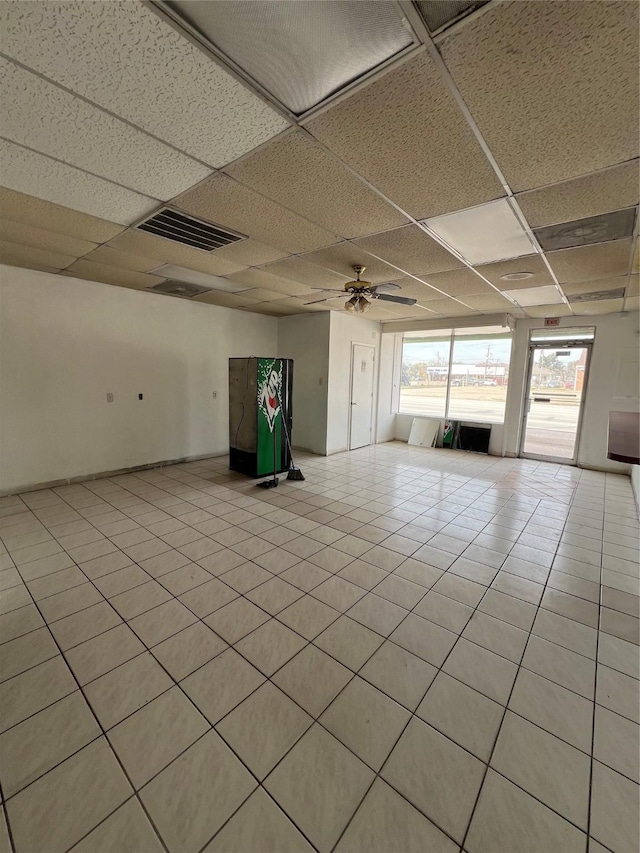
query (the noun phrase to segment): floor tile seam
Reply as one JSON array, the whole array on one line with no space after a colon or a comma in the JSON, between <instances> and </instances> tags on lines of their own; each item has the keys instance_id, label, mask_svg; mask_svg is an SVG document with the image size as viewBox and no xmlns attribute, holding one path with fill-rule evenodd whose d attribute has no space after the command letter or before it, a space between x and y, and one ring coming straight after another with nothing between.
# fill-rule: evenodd
<instances>
[{"instance_id":1,"label":"floor tile seam","mask_svg":"<svg viewBox=\"0 0 640 853\"><path fill-rule=\"evenodd\" d=\"M54 643L55 643L71 677L75 682L77 688L87 703L91 714L92 714L96 724L101 732L101 736L105 736L105 741L108 745L111 752L118 764L120 769L131 788L146 816L161 842L166 852L169 853L168 849L165 844L151 817L135 791L135 787L132 782L124 766L118 757L106 736L106 733L104 729L87 698L78 679L67 661L65 656L51 631L49 633ZM41 618L44 618L36 600L31 595L33 603L40 613ZM9 827L9 815L7 810L6 813L7 824Z\"/></svg>"},{"instance_id":2,"label":"floor tile seam","mask_svg":"<svg viewBox=\"0 0 640 853\"><path fill-rule=\"evenodd\" d=\"M487 776L497 745L506 717L520 670L523 666L523 661L533 632L530 630L527 637L514 678L505 703L503 712L486 764L485 769L469 818L460 848L464 848L469 834ZM545 582L543 592L539 602L536 606L536 611L532 625L532 629L541 608L542 598L547 587L548 578L548 574ZM592 717L595 717L595 695L592 704ZM527 794L531 795L527 790Z\"/></svg>"}]
</instances>

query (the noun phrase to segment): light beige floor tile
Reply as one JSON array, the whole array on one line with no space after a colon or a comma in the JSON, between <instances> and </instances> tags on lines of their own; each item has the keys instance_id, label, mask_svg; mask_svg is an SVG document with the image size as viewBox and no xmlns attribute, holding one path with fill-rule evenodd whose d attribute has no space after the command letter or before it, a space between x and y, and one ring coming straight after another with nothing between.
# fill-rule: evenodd
<instances>
[{"instance_id":1,"label":"light beige floor tile","mask_svg":"<svg viewBox=\"0 0 640 853\"><path fill-rule=\"evenodd\" d=\"M458 635L438 625L411 613L404 620L392 633L389 639L409 651L437 667L441 666L457 639Z\"/></svg>"},{"instance_id":2,"label":"light beige floor tile","mask_svg":"<svg viewBox=\"0 0 640 853\"><path fill-rule=\"evenodd\" d=\"M265 781L265 787L320 851L324 853L333 847L374 777L372 771L322 728L315 724L303 737Z\"/></svg>"},{"instance_id":3,"label":"light beige floor tile","mask_svg":"<svg viewBox=\"0 0 640 853\"><path fill-rule=\"evenodd\" d=\"M111 744L136 789L140 788L209 729L209 724L177 686L165 692L110 730L108 736Z\"/></svg>"},{"instance_id":4,"label":"light beige floor tile","mask_svg":"<svg viewBox=\"0 0 640 853\"><path fill-rule=\"evenodd\" d=\"M141 790L140 797L171 853L200 850L213 836L256 787L256 782L215 731L211 731L193 745Z\"/></svg>"},{"instance_id":5,"label":"light beige floor tile","mask_svg":"<svg viewBox=\"0 0 640 853\"><path fill-rule=\"evenodd\" d=\"M547 610L540 609L537 614L532 631L535 635L572 651L595 660L596 650L597 631L593 628Z\"/></svg>"},{"instance_id":6,"label":"light beige floor tile","mask_svg":"<svg viewBox=\"0 0 640 853\"><path fill-rule=\"evenodd\" d=\"M122 619L109 603L104 601L50 624L51 631L60 647L64 651L114 627L122 623Z\"/></svg>"},{"instance_id":7,"label":"light beige floor tile","mask_svg":"<svg viewBox=\"0 0 640 853\"><path fill-rule=\"evenodd\" d=\"M341 616L326 629L313 641L316 646L323 650L353 671L358 671L374 652L383 643L383 638L378 634L346 616Z\"/></svg>"},{"instance_id":8,"label":"light beige floor tile","mask_svg":"<svg viewBox=\"0 0 640 853\"><path fill-rule=\"evenodd\" d=\"M290 697L315 718L324 710L352 677L352 673L328 655L313 646L309 645L273 676L273 681Z\"/></svg>"},{"instance_id":9,"label":"light beige floor tile","mask_svg":"<svg viewBox=\"0 0 640 853\"><path fill-rule=\"evenodd\" d=\"M453 599L444 596L432 590L420 601L414 609L414 613L436 624L456 633L460 633L473 613L473 609Z\"/></svg>"},{"instance_id":10,"label":"light beige floor tile","mask_svg":"<svg viewBox=\"0 0 640 853\"><path fill-rule=\"evenodd\" d=\"M586 753L590 754L593 722L593 704L581 696L522 667L518 673L509 705L509 709Z\"/></svg>"},{"instance_id":11,"label":"light beige floor tile","mask_svg":"<svg viewBox=\"0 0 640 853\"><path fill-rule=\"evenodd\" d=\"M271 619L234 645L238 651L267 676L271 676L275 672L289 660L306 645L306 641L293 631L275 619Z\"/></svg>"},{"instance_id":12,"label":"light beige floor tile","mask_svg":"<svg viewBox=\"0 0 640 853\"><path fill-rule=\"evenodd\" d=\"M370 590L388 575L384 570L360 560L356 560L339 572L338 576L355 584L366 590Z\"/></svg>"},{"instance_id":13,"label":"light beige floor tile","mask_svg":"<svg viewBox=\"0 0 640 853\"><path fill-rule=\"evenodd\" d=\"M537 581L511 573L514 566L508 565L509 557L500 571L499 571L491 585L491 588L513 596L537 606L540 602L544 589L543 585L546 579L539 578ZM548 570L540 570L548 575Z\"/></svg>"},{"instance_id":14,"label":"light beige floor tile","mask_svg":"<svg viewBox=\"0 0 640 853\"><path fill-rule=\"evenodd\" d=\"M464 630L462 636L467 639L516 663L520 662L528 637L528 633L491 616L477 611L471 619Z\"/></svg>"},{"instance_id":15,"label":"light beige floor tile","mask_svg":"<svg viewBox=\"0 0 640 853\"><path fill-rule=\"evenodd\" d=\"M429 688L426 695L416 712L419 717L485 762L489 759L503 715L503 707L497 703L441 671Z\"/></svg>"},{"instance_id":16,"label":"light beige floor tile","mask_svg":"<svg viewBox=\"0 0 640 853\"><path fill-rule=\"evenodd\" d=\"M461 638L457 643L447 659L443 668L445 672L477 690L500 704L506 704L517 670L516 665L509 661L473 643Z\"/></svg>"},{"instance_id":17,"label":"light beige floor tile","mask_svg":"<svg viewBox=\"0 0 640 853\"><path fill-rule=\"evenodd\" d=\"M125 554L119 551L114 552L89 560L81 564L82 570L86 576L92 580L95 580L123 568L133 565L132 560Z\"/></svg>"},{"instance_id":18,"label":"light beige floor tile","mask_svg":"<svg viewBox=\"0 0 640 853\"><path fill-rule=\"evenodd\" d=\"M361 676L410 710L414 711L437 672L435 667L390 641L385 642L359 672Z\"/></svg>"},{"instance_id":19,"label":"light beige floor tile","mask_svg":"<svg viewBox=\"0 0 640 853\"><path fill-rule=\"evenodd\" d=\"M610 635L600 634L598 649L598 658L599 662L628 675L637 678L640 672L640 648L634 644Z\"/></svg>"},{"instance_id":20,"label":"light beige floor tile","mask_svg":"<svg viewBox=\"0 0 640 853\"><path fill-rule=\"evenodd\" d=\"M640 727L635 723L599 705L595 705L595 725L594 756L599 761L636 782L640 782L640 771L638 761L640 753Z\"/></svg>"},{"instance_id":21,"label":"light beige floor tile","mask_svg":"<svg viewBox=\"0 0 640 853\"><path fill-rule=\"evenodd\" d=\"M246 853L312 853L313 848L263 789L259 788L252 794L231 819L206 847L204 853L228 853L235 851Z\"/></svg>"},{"instance_id":22,"label":"light beige floor tile","mask_svg":"<svg viewBox=\"0 0 640 853\"><path fill-rule=\"evenodd\" d=\"M9 836L4 808L0 806L0 853L13 853L13 850Z\"/></svg>"},{"instance_id":23,"label":"light beige floor tile","mask_svg":"<svg viewBox=\"0 0 640 853\"><path fill-rule=\"evenodd\" d=\"M87 746L9 800L7 805L9 820L17 850L40 851L65 850L79 840L131 795L132 790L105 739L100 738Z\"/></svg>"},{"instance_id":24,"label":"light beige floor tile","mask_svg":"<svg viewBox=\"0 0 640 853\"><path fill-rule=\"evenodd\" d=\"M128 624L147 647L151 647L165 639L175 634L196 621L196 616L184 605L175 599L171 599L155 608L131 619Z\"/></svg>"},{"instance_id":25,"label":"light beige floor tile","mask_svg":"<svg viewBox=\"0 0 640 853\"><path fill-rule=\"evenodd\" d=\"M373 593L369 593L357 602L348 612L348 616L384 636L388 636L408 614L407 610L378 596Z\"/></svg>"},{"instance_id":26,"label":"light beige floor tile","mask_svg":"<svg viewBox=\"0 0 640 853\"><path fill-rule=\"evenodd\" d=\"M637 680L633 678L603 665L598 665L596 699L598 704L626 717L636 723L640 723L640 693Z\"/></svg>"},{"instance_id":27,"label":"light beige floor tile","mask_svg":"<svg viewBox=\"0 0 640 853\"><path fill-rule=\"evenodd\" d=\"M361 598L366 594L365 589L343 578L334 575L313 590L312 595L329 606L343 613L347 610Z\"/></svg>"},{"instance_id":28,"label":"light beige floor tile","mask_svg":"<svg viewBox=\"0 0 640 853\"><path fill-rule=\"evenodd\" d=\"M586 845L586 836L570 823L500 775L489 769L471 824L465 846L469 853L493 853L517 850L521 853L537 853L555 851L566 853L584 853Z\"/></svg>"},{"instance_id":29,"label":"light beige floor tile","mask_svg":"<svg viewBox=\"0 0 640 853\"><path fill-rule=\"evenodd\" d=\"M378 771L386 759L409 719L410 715L408 711L362 679L356 676L344 689L318 719L328 730L372 769Z\"/></svg>"},{"instance_id":30,"label":"light beige floor tile","mask_svg":"<svg viewBox=\"0 0 640 853\"><path fill-rule=\"evenodd\" d=\"M591 800L591 835L611 850L618 851L631 851L638 850L640 818L640 801L638 785L634 782L594 760Z\"/></svg>"},{"instance_id":31,"label":"light beige floor tile","mask_svg":"<svg viewBox=\"0 0 640 853\"><path fill-rule=\"evenodd\" d=\"M0 730L5 730L48 706L76 690L77 685L62 656L57 656L35 667L0 684Z\"/></svg>"},{"instance_id":32,"label":"light beige floor tile","mask_svg":"<svg viewBox=\"0 0 640 853\"><path fill-rule=\"evenodd\" d=\"M313 719L294 703L280 690L268 681L246 699L216 726L217 730L258 779L262 780L312 723Z\"/></svg>"},{"instance_id":33,"label":"light beige floor tile","mask_svg":"<svg viewBox=\"0 0 640 853\"><path fill-rule=\"evenodd\" d=\"M100 735L101 731L81 693L76 691L0 735L0 771L4 797L9 797L43 774Z\"/></svg>"},{"instance_id":34,"label":"light beige floor tile","mask_svg":"<svg viewBox=\"0 0 640 853\"><path fill-rule=\"evenodd\" d=\"M94 583L97 588L105 598L109 599L121 593L147 583L149 579L149 575L141 568L135 564L104 575L99 578L95 579Z\"/></svg>"},{"instance_id":35,"label":"light beige floor tile","mask_svg":"<svg viewBox=\"0 0 640 853\"><path fill-rule=\"evenodd\" d=\"M557 683L589 699L593 699L595 682L595 662L581 655L533 635L529 639L522 662L522 666Z\"/></svg>"},{"instance_id":36,"label":"light beige floor tile","mask_svg":"<svg viewBox=\"0 0 640 853\"><path fill-rule=\"evenodd\" d=\"M278 620L309 640L313 639L339 617L339 611L310 595L306 595L293 603L278 615Z\"/></svg>"},{"instance_id":37,"label":"light beige floor tile","mask_svg":"<svg viewBox=\"0 0 640 853\"><path fill-rule=\"evenodd\" d=\"M80 684L84 685L144 651L145 647L125 623L114 628L71 649L65 653L66 660Z\"/></svg>"},{"instance_id":38,"label":"light beige floor tile","mask_svg":"<svg viewBox=\"0 0 640 853\"><path fill-rule=\"evenodd\" d=\"M301 597L303 594L299 589L283 580L278 577L272 577L271 579L247 593L247 598L273 616L283 610Z\"/></svg>"},{"instance_id":39,"label":"light beige floor tile","mask_svg":"<svg viewBox=\"0 0 640 853\"><path fill-rule=\"evenodd\" d=\"M269 620L268 614L244 598L236 598L236 599L216 610L203 620L228 643L233 644L244 637L256 628Z\"/></svg>"},{"instance_id":40,"label":"light beige floor tile","mask_svg":"<svg viewBox=\"0 0 640 853\"><path fill-rule=\"evenodd\" d=\"M150 653L146 652L122 664L84 687L84 693L104 729L107 730L154 699L172 686L172 682Z\"/></svg>"},{"instance_id":41,"label":"light beige floor tile","mask_svg":"<svg viewBox=\"0 0 640 853\"><path fill-rule=\"evenodd\" d=\"M483 778L485 765L428 725L413 718L382 770L381 776L432 821L461 843Z\"/></svg>"},{"instance_id":42,"label":"light beige floor tile","mask_svg":"<svg viewBox=\"0 0 640 853\"><path fill-rule=\"evenodd\" d=\"M205 583L180 595L180 601L200 618L207 616L237 598L239 594L215 577Z\"/></svg>"},{"instance_id":43,"label":"light beige floor tile","mask_svg":"<svg viewBox=\"0 0 640 853\"><path fill-rule=\"evenodd\" d=\"M439 853L454 853L458 847L436 827L401 797L381 779L377 779L371 788L336 848L337 853L388 853L394 849L405 853L422 853L433 850Z\"/></svg>"},{"instance_id":44,"label":"light beige floor tile","mask_svg":"<svg viewBox=\"0 0 640 853\"><path fill-rule=\"evenodd\" d=\"M32 581L27 581L27 586L33 598L37 602L56 594L78 586L86 582L86 577L78 567L71 567L37 579Z\"/></svg>"},{"instance_id":45,"label":"light beige floor tile","mask_svg":"<svg viewBox=\"0 0 640 853\"><path fill-rule=\"evenodd\" d=\"M309 592L325 580L331 577L331 573L306 561L301 561L286 570L279 575L282 579L295 586L304 592Z\"/></svg>"},{"instance_id":46,"label":"light beige floor tile","mask_svg":"<svg viewBox=\"0 0 640 853\"><path fill-rule=\"evenodd\" d=\"M480 601L487 590L484 586L456 575L450 574L447 572L435 582L432 588L437 593L453 599L468 606L473 608L477 607Z\"/></svg>"},{"instance_id":47,"label":"light beige floor tile","mask_svg":"<svg viewBox=\"0 0 640 853\"><path fill-rule=\"evenodd\" d=\"M219 655L182 681L181 685L187 694L209 721L213 724L217 722L251 693L265 680L263 675L243 658L233 649L229 649Z\"/></svg>"},{"instance_id":48,"label":"light beige floor tile","mask_svg":"<svg viewBox=\"0 0 640 853\"><path fill-rule=\"evenodd\" d=\"M152 653L163 666L176 681L181 680L219 654L229 646L204 624L199 621L155 646Z\"/></svg>"},{"instance_id":49,"label":"light beige floor tile","mask_svg":"<svg viewBox=\"0 0 640 853\"><path fill-rule=\"evenodd\" d=\"M44 621L41 616L38 610L34 604L29 604L23 607L5 614L0 615L0 643L4 643L16 638L24 635L44 625Z\"/></svg>"},{"instance_id":50,"label":"light beige floor tile","mask_svg":"<svg viewBox=\"0 0 640 853\"><path fill-rule=\"evenodd\" d=\"M58 655L59 651L47 627L42 627L2 645L0 655L0 683Z\"/></svg>"},{"instance_id":51,"label":"light beige floor tile","mask_svg":"<svg viewBox=\"0 0 640 853\"><path fill-rule=\"evenodd\" d=\"M136 798L134 796L121 806L91 832L85 838L72 848L75 853L96 853L96 851L121 851L128 849L148 853L161 853L164 849L147 816Z\"/></svg>"},{"instance_id":52,"label":"light beige floor tile","mask_svg":"<svg viewBox=\"0 0 640 853\"><path fill-rule=\"evenodd\" d=\"M274 575L251 562L245 562L233 568L229 571L225 571L220 577L223 582L234 589L238 593L243 594L271 579Z\"/></svg>"},{"instance_id":53,"label":"light beige floor tile","mask_svg":"<svg viewBox=\"0 0 640 853\"><path fill-rule=\"evenodd\" d=\"M589 792L590 760L588 756L518 716L508 711L501 729L491 763L492 767L570 821L586 831L587 825Z\"/></svg>"},{"instance_id":54,"label":"light beige floor tile","mask_svg":"<svg viewBox=\"0 0 640 853\"><path fill-rule=\"evenodd\" d=\"M171 594L154 579L110 598L109 602L125 620L131 619L171 599Z\"/></svg>"}]
</instances>

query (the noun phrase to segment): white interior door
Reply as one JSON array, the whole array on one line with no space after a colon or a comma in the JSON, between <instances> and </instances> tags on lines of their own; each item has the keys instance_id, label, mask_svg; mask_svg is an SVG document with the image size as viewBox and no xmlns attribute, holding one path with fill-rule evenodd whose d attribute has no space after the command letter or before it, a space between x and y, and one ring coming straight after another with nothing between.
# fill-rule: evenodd
<instances>
[{"instance_id":1,"label":"white interior door","mask_svg":"<svg viewBox=\"0 0 640 853\"><path fill-rule=\"evenodd\" d=\"M360 344L352 344L350 415L350 433L349 448L354 449L371 444L373 406L374 376L374 347Z\"/></svg>"}]
</instances>

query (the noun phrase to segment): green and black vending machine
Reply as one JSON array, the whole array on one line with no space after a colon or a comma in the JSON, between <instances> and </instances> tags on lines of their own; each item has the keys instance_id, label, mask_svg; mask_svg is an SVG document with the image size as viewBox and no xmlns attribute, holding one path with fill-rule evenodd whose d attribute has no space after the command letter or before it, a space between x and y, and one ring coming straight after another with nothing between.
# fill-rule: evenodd
<instances>
[{"instance_id":1,"label":"green and black vending machine","mask_svg":"<svg viewBox=\"0 0 640 853\"><path fill-rule=\"evenodd\" d=\"M229 359L229 420L230 468L251 477L259 477L288 470L291 462L290 452L286 434L291 435L292 423L292 399L293 359L249 357Z\"/></svg>"}]
</instances>

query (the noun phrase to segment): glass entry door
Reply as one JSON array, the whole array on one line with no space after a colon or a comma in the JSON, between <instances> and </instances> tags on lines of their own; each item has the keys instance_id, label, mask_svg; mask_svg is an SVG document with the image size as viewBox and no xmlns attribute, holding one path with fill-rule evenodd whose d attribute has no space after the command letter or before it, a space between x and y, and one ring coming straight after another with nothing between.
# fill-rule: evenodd
<instances>
[{"instance_id":1,"label":"glass entry door","mask_svg":"<svg viewBox=\"0 0 640 853\"><path fill-rule=\"evenodd\" d=\"M530 345L528 381L520 452L520 456L556 461L571 464L576 462L582 412L586 389L591 345L580 346L546 343Z\"/></svg>"}]
</instances>

